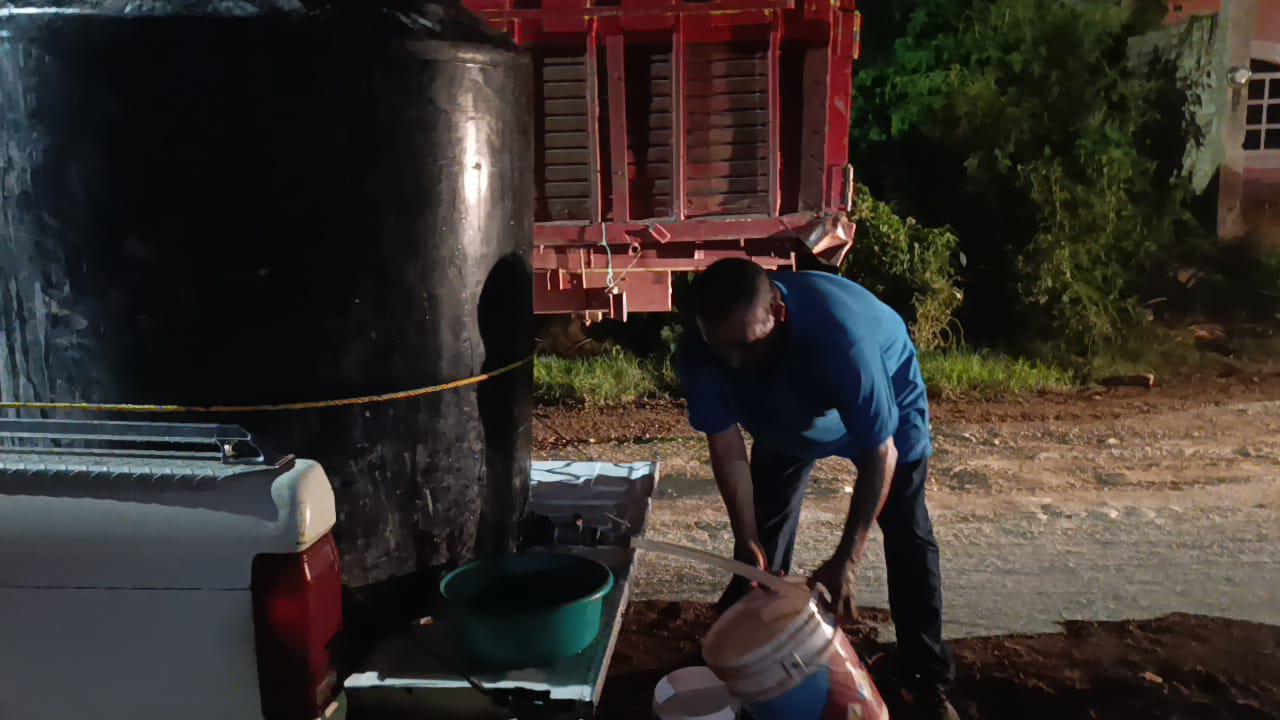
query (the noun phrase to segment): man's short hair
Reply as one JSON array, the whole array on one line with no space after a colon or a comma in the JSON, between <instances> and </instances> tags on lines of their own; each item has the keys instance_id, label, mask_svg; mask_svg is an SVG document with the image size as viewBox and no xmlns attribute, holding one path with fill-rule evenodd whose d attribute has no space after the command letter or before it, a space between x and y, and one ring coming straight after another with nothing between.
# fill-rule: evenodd
<instances>
[{"instance_id":1,"label":"man's short hair","mask_svg":"<svg viewBox=\"0 0 1280 720\"><path fill-rule=\"evenodd\" d=\"M741 258L727 258L715 262L694 278L692 288L695 315L704 322L719 323L734 315L757 307L769 297L770 284L766 272L754 262Z\"/></svg>"}]
</instances>

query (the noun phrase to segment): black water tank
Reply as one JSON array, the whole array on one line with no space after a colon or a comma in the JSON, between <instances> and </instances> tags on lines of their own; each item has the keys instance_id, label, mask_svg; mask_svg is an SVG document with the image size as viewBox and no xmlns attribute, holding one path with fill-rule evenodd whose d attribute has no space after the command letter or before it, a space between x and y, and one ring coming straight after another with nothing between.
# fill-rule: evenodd
<instances>
[{"instance_id":1,"label":"black water tank","mask_svg":"<svg viewBox=\"0 0 1280 720\"><path fill-rule=\"evenodd\" d=\"M368 0L320 6L235 0L198 3L132 1L0 6L0 399L206 404L257 404L381 393L460 379L519 360L531 350L531 73L528 59L456 5ZM332 409L216 417L244 425L268 448L322 461L335 486L339 507L338 536L348 583L360 585L510 547L528 486L531 370L526 366L499 379L418 399Z\"/></svg>"}]
</instances>

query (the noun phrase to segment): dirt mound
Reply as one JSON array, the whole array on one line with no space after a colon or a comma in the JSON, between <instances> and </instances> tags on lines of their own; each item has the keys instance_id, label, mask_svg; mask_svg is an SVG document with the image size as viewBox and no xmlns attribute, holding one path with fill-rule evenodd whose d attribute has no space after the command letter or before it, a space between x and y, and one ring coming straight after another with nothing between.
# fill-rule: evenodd
<instances>
[{"instance_id":1,"label":"dirt mound","mask_svg":"<svg viewBox=\"0 0 1280 720\"><path fill-rule=\"evenodd\" d=\"M953 698L963 717L985 720L1109 718L1237 718L1250 720L1280 717L1280 628L1226 619L1176 614L1152 620L1109 623L1071 622L1056 634L965 639L953 643L958 672ZM626 617L602 699L599 716L611 720L649 720L653 686L663 674L679 667L699 663L699 640L715 618L709 605L655 601L633 603ZM895 717L910 717L895 683L890 649L875 640L872 626L886 621L883 611L866 611L870 622L846 629L864 658L871 658L871 669Z\"/></svg>"},{"instance_id":2,"label":"dirt mound","mask_svg":"<svg viewBox=\"0 0 1280 720\"><path fill-rule=\"evenodd\" d=\"M969 717L992 718L1036 717L1047 718L1280 718L1280 628L1227 619L1175 614L1152 620L1108 623L1071 622L1061 634L964 640L955 644L959 672L957 696Z\"/></svg>"},{"instance_id":3,"label":"dirt mound","mask_svg":"<svg viewBox=\"0 0 1280 720\"><path fill-rule=\"evenodd\" d=\"M624 620L602 697L598 717L608 720L650 720L653 688L662 676L677 668L703 664L700 653L700 641L716 618L711 604L687 602L655 601L631 602ZM883 654L875 641L876 626L889 622L887 611L863 610L866 622L846 629L851 639L864 655L868 649L877 654Z\"/></svg>"}]
</instances>

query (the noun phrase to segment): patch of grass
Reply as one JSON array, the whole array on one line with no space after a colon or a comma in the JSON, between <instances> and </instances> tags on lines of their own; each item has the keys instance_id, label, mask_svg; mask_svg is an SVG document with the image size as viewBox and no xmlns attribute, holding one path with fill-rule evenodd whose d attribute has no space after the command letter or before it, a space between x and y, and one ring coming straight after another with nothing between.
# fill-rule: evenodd
<instances>
[{"instance_id":1,"label":"patch of grass","mask_svg":"<svg viewBox=\"0 0 1280 720\"><path fill-rule=\"evenodd\" d=\"M679 387L669 361L646 360L615 348L610 352L593 357L570 359L551 357L537 357L534 366L535 398L539 403L549 405L571 403L599 406L627 404L643 398L670 395Z\"/></svg>"},{"instance_id":2,"label":"patch of grass","mask_svg":"<svg viewBox=\"0 0 1280 720\"><path fill-rule=\"evenodd\" d=\"M616 348L599 356L574 359L539 357L535 363L535 398L540 404L549 405L570 403L597 406L623 405L645 398L680 396L679 384L669 360L646 360ZM921 357L922 371L932 394L939 396L1012 394L1043 391L1060 392L1074 389L1078 385L1069 371L1041 362L982 351L950 350L923 353Z\"/></svg>"},{"instance_id":3,"label":"patch of grass","mask_svg":"<svg viewBox=\"0 0 1280 720\"><path fill-rule=\"evenodd\" d=\"M1011 357L997 353L963 350L922 353L920 360L923 374L931 394L944 397L965 394L988 395L1036 392L1066 392L1077 386L1071 373L1063 369L1032 360Z\"/></svg>"}]
</instances>

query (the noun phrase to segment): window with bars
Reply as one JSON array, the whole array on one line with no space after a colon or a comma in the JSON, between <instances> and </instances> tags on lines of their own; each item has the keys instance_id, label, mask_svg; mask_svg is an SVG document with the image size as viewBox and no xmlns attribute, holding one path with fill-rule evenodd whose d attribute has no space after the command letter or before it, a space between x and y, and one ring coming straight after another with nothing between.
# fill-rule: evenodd
<instances>
[{"instance_id":1,"label":"window with bars","mask_svg":"<svg viewBox=\"0 0 1280 720\"><path fill-rule=\"evenodd\" d=\"M1269 151L1280 150L1280 65L1255 60L1251 65L1252 74L1247 89L1244 148L1247 151Z\"/></svg>"}]
</instances>

